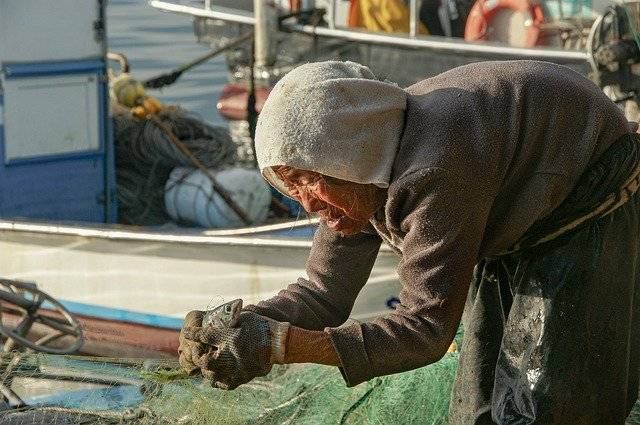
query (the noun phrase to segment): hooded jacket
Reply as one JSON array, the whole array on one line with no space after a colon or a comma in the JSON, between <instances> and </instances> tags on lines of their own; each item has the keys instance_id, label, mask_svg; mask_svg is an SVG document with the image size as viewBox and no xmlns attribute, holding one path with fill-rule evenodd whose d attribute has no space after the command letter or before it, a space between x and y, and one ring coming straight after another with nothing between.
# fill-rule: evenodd
<instances>
[{"instance_id":1,"label":"hooded jacket","mask_svg":"<svg viewBox=\"0 0 640 425\"><path fill-rule=\"evenodd\" d=\"M388 185L387 202L372 219L369 231L353 236L341 236L321 224L315 236L307 267L308 279L300 279L273 298L250 307L254 312L307 329L326 329L341 360L343 374L349 386L377 376L413 369L436 361L444 355L458 327L475 264L481 259L508 250L534 223L549 215L569 194L580 176L611 144L630 130L623 114L592 82L566 67L538 61L478 62L457 68L404 89L406 102L397 139L386 133L383 142L395 147L392 159L375 162L389 164L388 181L377 182ZM353 323L343 326L357 296L372 269L381 241L387 242L402 256L398 271L401 281L400 304L392 313L367 323ZM335 139L326 147L320 138L304 142L315 147L306 164L288 163L284 152L279 158L284 164L323 173L326 164L341 156ZM272 122L268 131L259 124L256 140L259 166L281 165L265 160L261 152L286 149L276 136L259 138L278 127ZM364 89L357 94L367 99L366 105L390 103L377 92ZM399 121L392 113L387 124L380 113L367 128L395 128ZM367 167L366 156L349 158L360 176ZM337 128L331 131L342 136L341 146L348 146L352 134ZM299 116L291 121L300 124L295 131L305 139L304 117ZM261 119L268 120L268 100ZM333 107L332 114L340 117L340 110ZM276 89L268 99L281 95ZM325 99L315 99L316 105L322 105ZM333 94L341 97L342 87ZM323 83L331 87L331 77ZM348 180L348 175L332 176ZM357 109L357 101L348 106ZM374 173L383 177L386 171Z\"/></svg>"},{"instance_id":2,"label":"hooded jacket","mask_svg":"<svg viewBox=\"0 0 640 425\"><path fill-rule=\"evenodd\" d=\"M351 62L329 61L304 65L293 70L277 83L264 105L258 120L256 131L256 155L262 174L277 188L286 195L286 189L269 167L277 165L288 165L299 169L312 170L328 176L363 184L372 184L388 188L392 166L404 124L404 115L407 94L395 84L379 81L367 67Z\"/></svg>"}]
</instances>

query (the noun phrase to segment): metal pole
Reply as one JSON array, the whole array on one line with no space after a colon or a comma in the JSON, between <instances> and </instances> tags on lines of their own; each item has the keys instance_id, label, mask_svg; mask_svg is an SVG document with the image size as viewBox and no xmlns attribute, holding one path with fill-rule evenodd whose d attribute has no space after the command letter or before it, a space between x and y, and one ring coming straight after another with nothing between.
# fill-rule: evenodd
<instances>
[{"instance_id":1,"label":"metal pole","mask_svg":"<svg viewBox=\"0 0 640 425\"><path fill-rule=\"evenodd\" d=\"M445 0L443 5L438 9L443 13L439 14L441 18L442 27L446 36L450 38L452 34L451 15L451 8L452 4L451 2L456 0Z\"/></svg>"},{"instance_id":2,"label":"metal pole","mask_svg":"<svg viewBox=\"0 0 640 425\"><path fill-rule=\"evenodd\" d=\"M268 64L269 52L269 43L267 7L265 0L253 0L254 10L254 16L255 20L254 35L255 35L254 42L255 66L260 68L264 67Z\"/></svg>"},{"instance_id":3,"label":"metal pole","mask_svg":"<svg viewBox=\"0 0 640 425\"><path fill-rule=\"evenodd\" d=\"M255 145L255 133L258 115L256 109L256 97L255 74L255 44L253 44L250 52L249 75L249 89L247 103L247 120L249 128L249 134L251 141L251 146L253 161L253 165L257 170L258 166Z\"/></svg>"},{"instance_id":4,"label":"metal pole","mask_svg":"<svg viewBox=\"0 0 640 425\"><path fill-rule=\"evenodd\" d=\"M336 25L335 26L336 16L336 0L331 0L329 1L328 20L328 25L330 29L335 29Z\"/></svg>"},{"instance_id":5,"label":"metal pole","mask_svg":"<svg viewBox=\"0 0 640 425\"><path fill-rule=\"evenodd\" d=\"M211 0L205 0L204 3L204 7L206 10L210 10L211 8Z\"/></svg>"},{"instance_id":6,"label":"metal pole","mask_svg":"<svg viewBox=\"0 0 640 425\"><path fill-rule=\"evenodd\" d=\"M418 0L410 0L410 36L411 38L415 38L417 34L418 7Z\"/></svg>"}]
</instances>

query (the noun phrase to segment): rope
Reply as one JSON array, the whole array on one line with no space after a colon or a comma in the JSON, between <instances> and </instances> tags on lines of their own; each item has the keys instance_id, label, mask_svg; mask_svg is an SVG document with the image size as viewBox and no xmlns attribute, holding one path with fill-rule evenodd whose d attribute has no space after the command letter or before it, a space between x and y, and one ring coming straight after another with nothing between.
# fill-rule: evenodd
<instances>
[{"instance_id":1,"label":"rope","mask_svg":"<svg viewBox=\"0 0 640 425\"><path fill-rule=\"evenodd\" d=\"M194 158L205 167L218 168L234 164L236 156L236 146L225 128L221 127L211 126L191 116L181 109L174 107L168 107L154 116L153 120L137 119L126 113L115 114L113 118L114 126L117 173L118 199L118 212L121 222L129 224L144 225L160 225L171 221L164 207L164 197L165 185L173 168L180 166L192 167ZM186 151L179 147L174 141L171 136L179 140Z\"/></svg>"},{"instance_id":2,"label":"rope","mask_svg":"<svg viewBox=\"0 0 640 425\"><path fill-rule=\"evenodd\" d=\"M215 178L209 171L207 167L197 158L193 154L186 145L175 136L169 127L162 122L154 115L150 115L149 119L153 122L168 136L172 143L176 146L189 158L190 162L198 168L211 182L214 190L240 218L244 224L249 225L251 222L247 215L237 204L223 187L219 184Z\"/></svg>"},{"instance_id":3,"label":"rope","mask_svg":"<svg viewBox=\"0 0 640 425\"><path fill-rule=\"evenodd\" d=\"M621 5L625 13L625 16L627 20L635 42L639 50L640 48L640 36L636 27L636 21L632 18L638 14L633 14L629 12L629 5L623 1L622 5Z\"/></svg>"},{"instance_id":4,"label":"rope","mask_svg":"<svg viewBox=\"0 0 640 425\"><path fill-rule=\"evenodd\" d=\"M182 166L192 166L191 154L208 167L233 164L235 157L235 147L226 129L222 127L210 126L186 114L183 110L173 107L169 107L164 111L158 113L154 121L161 123L162 127L154 125L150 125L149 121L140 121L124 115L116 116L117 138L119 147L126 149L128 154L133 154L135 162L152 163L157 161L162 165L169 167ZM185 152L174 144L169 133L183 141L190 153ZM128 132L133 137L127 137Z\"/></svg>"}]
</instances>

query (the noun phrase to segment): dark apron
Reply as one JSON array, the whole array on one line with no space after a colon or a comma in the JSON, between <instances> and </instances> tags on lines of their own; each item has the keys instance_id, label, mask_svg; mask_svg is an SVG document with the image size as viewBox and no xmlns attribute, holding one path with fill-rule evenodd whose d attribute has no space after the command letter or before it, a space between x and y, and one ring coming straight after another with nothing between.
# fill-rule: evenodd
<instances>
[{"instance_id":1,"label":"dark apron","mask_svg":"<svg viewBox=\"0 0 640 425\"><path fill-rule=\"evenodd\" d=\"M640 137L629 133L611 146L593 166L585 172L568 198L550 216L533 226L523 237L512 252L482 261L476 266L463 317L464 334L459 367L452 394L449 419L451 424L623 424L638 396L640 364L640 195L630 178L640 163Z\"/></svg>"}]
</instances>

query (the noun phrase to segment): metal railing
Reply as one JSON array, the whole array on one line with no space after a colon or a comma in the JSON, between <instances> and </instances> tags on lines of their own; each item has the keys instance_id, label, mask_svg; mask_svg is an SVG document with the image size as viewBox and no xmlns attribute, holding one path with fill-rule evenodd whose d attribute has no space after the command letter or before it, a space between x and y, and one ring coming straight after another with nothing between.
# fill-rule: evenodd
<instances>
[{"instance_id":1,"label":"metal railing","mask_svg":"<svg viewBox=\"0 0 640 425\"><path fill-rule=\"evenodd\" d=\"M286 21L281 24L286 31L303 33L311 35L328 37L350 41L379 45L428 50L433 51L483 56L490 56L497 59L502 58L541 59L566 63L583 63L588 61L588 56L586 52L545 48L524 48L477 42L467 42L463 40L434 36L423 36L418 34L418 0L410 0L410 34L391 34L370 32L358 29L338 28L336 24L336 0L329 0L328 14L328 27L307 25ZM203 3L203 7L198 7L165 0L150 0L149 5L159 10L190 15L196 17L216 19L224 21L242 24L255 25L255 18L251 12L221 7L211 8L211 0L207 0Z\"/></svg>"},{"instance_id":2,"label":"metal railing","mask_svg":"<svg viewBox=\"0 0 640 425\"><path fill-rule=\"evenodd\" d=\"M224 21L242 24L255 25L255 19L252 13L240 10L222 7L218 7L214 10L211 9L211 0L206 0L202 7L198 7L181 4L176 2L157 0L149 0L149 5L159 10L189 15L197 17L216 19Z\"/></svg>"}]
</instances>

